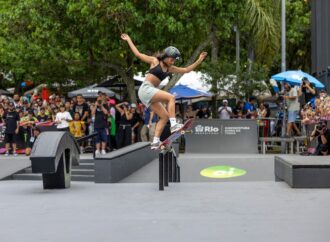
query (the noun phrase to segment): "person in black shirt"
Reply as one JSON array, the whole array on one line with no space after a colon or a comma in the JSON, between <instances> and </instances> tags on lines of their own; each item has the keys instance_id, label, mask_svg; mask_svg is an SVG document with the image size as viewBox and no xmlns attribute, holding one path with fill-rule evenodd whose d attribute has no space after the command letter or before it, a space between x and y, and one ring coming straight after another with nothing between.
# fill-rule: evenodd
<instances>
[{"instance_id":1,"label":"person in black shirt","mask_svg":"<svg viewBox=\"0 0 330 242\"><path fill-rule=\"evenodd\" d=\"M209 119L211 115L210 111L205 107L204 107L198 111L196 115L199 119Z\"/></svg>"},{"instance_id":2,"label":"person in black shirt","mask_svg":"<svg viewBox=\"0 0 330 242\"><path fill-rule=\"evenodd\" d=\"M15 107L13 102L9 103L8 111L4 114L4 122L6 127L5 132L6 154L5 152L6 157L7 156L9 155L10 144L12 144L14 157L15 156L17 155L16 150L16 143L17 135L19 131L19 120L20 122L19 114L15 111Z\"/></svg>"},{"instance_id":3,"label":"person in black shirt","mask_svg":"<svg viewBox=\"0 0 330 242\"><path fill-rule=\"evenodd\" d=\"M139 128L143 122L142 118L141 117L137 111L136 104L132 103L130 107L130 112L131 112L133 116L131 120L132 132L132 143L134 143L138 141L139 136L138 134Z\"/></svg>"},{"instance_id":4,"label":"person in black shirt","mask_svg":"<svg viewBox=\"0 0 330 242\"><path fill-rule=\"evenodd\" d=\"M120 118L119 127L117 134L117 147L120 148L131 144L132 138L132 132L131 121L133 117L133 115L130 111L128 107L128 103L126 102L122 102L124 103L120 103L115 106L117 110L120 114Z\"/></svg>"},{"instance_id":5,"label":"person in black shirt","mask_svg":"<svg viewBox=\"0 0 330 242\"><path fill-rule=\"evenodd\" d=\"M89 108L87 104L86 104L84 99L82 95L80 94L78 95L77 96L77 102L73 107L73 111L74 113L77 112L79 113L81 117L81 121L83 121L87 122L87 121L89 114Z\"/></svg>"},{"instance_id":6,"label":"person in black shirt","mask_svg":"<svg viewBox=\"0 0 330 242\"><path fill-rule=\"evenodd\" d=\"M321 156L326 156L330 154L330 131L327 127L327 122L325 121L323 121L316 125L311 135L310 141L311 139L311 141L317 138L317 146L314 154L312 155Z\"/></svg>"},{"instance_id":7,"label":"person in black shirt","mask_svg":"<svg viewBox=\"0 0 330 242\"><path fill-rule=\"evenodd\" d=\"M106 147L108 139L108 124L107 120L108 112L107 106L108 105L103 102L102 98L98 97L96 103L91 105L91 111L92 119L94 122L94 132L98 133L95 140L96 144L96 148L95 155L101 155L99 154L105 155L106 153Z\"/></svg>"},{"instance_id":8,"label":"person in black shirt","mask_svg":"<svg viewBox=\"0 0 330 242\"><path fill-rule=\"evenodd\" d=\"M300 92L301 96L302 96L300 100L301 100L301 104L304 105L308 103L312 99L316 96L316 89L313 83L312 83L308 80L309 79L305 77L302 79L302 83L300 88Z\"/></svg>"},{"instance_id":9,"label":"person in black shirt","mask_svg":"<svg viewBox=\"0 0 330 242\"><path fill-rule=\"evenodd\" d=\"M241 119L245 118L245 115L243 114L244 102L239 100L236 105L236 106L233 110L233 118L237 119Z\"/></svg>"},{"instance_id":10,"label":"person in black shirt","mask_svg":"<svg viewBox=\"0 0 330 242\"><path fill-rule=\"evenodd\" d=\"M50 117L49 119L48 115L45 114L45 108L43 107L40 108L40 113L37 117L37 118L39 122L45 122L50 120Z\"/></svg>"},{"instance_id":11,"label":"person in black shirt","mask_svg":"<svg viewBox=\"0 0 330 242\"><path fill-rule=\"evenodd\" d=\"M41 131L39 127L33 127L33 130L32 135L29 139L27 143L26 152L26 154L28 157L31 153L31 151L36 140L39 135L40 135Z\"/></svg>"}]
</instances>

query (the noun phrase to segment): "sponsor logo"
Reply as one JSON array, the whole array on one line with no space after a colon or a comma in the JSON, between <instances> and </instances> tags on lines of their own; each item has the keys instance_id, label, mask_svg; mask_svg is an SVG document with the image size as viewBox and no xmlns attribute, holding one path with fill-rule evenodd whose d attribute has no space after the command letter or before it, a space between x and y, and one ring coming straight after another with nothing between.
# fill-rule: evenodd
<instances>
[{"instance_id":1,"label":"sponsor logo","mask_svg":"<svg viewBox=\"0 0 330 242\"><path fill-rule=\"evenodd\" d=\"M215 178L222 179L235 177L242 176L246 174L246 171L242 169L234 168L236 167L226 166L212 166L214 167L209 167L205 169L203 169L200 173L200 175L206 177L211 178Z\"/></svg>"},{"instance_id":2,"label":"sponsor logo","mask_svg":"<svg viewBox=\"0 0 330 242\"><path fill-rule=\"evenodd\" d=\"M208 126L198 125L194 127L195 134L219 134L220 129L218 127L214 126Z\"/></svg>"}]
</instances>

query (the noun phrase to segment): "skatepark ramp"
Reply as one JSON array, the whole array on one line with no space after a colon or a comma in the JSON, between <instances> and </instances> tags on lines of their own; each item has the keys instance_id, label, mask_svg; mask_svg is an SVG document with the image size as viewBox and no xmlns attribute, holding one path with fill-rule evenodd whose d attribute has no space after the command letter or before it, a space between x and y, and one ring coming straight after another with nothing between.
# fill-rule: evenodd
<instances>
[{"instance_id":1,"label":"skatepark ramp","mask_svg":"<svg viewBox=\"0 0 330 242\"><path fill-rule=\"evenodd\" d=\"M157 151L150 150L150 142L139 142L134 144L133 144L109 153L108 154L95 157L95 183L114 183L118 182L124 178L128 176L142 167L157 158L159 152Z\"/></svg>"},{"instance_id":2,"label":"skatepark ramp","mask_svg":"<svg viewBox=\"0 0 330 242\"><path fill-rule=\"evenodd\" d=\"M79 160L80 152L78 143L72 135L68 132L42 132L35 142L35 144L33 147L30 159L32 168L32 173L42 173L43 185L44 189L62 188L66 188L70 187L71 179L71 170L72 164L79 165Z\"/></svg>"}]
</instances>

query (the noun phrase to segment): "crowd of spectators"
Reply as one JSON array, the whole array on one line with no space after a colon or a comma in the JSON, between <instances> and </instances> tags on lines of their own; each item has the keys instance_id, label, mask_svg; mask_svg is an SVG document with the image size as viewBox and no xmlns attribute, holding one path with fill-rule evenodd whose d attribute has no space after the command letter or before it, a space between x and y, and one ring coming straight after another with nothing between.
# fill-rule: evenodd
<instances>
[{"instance_id":1,"label":"crowd of spectators","mask_svg":"<svg viewBox=\"0 0 330 242\"><path fill-rule=\"evenodd\" d=\"M17 144L20 139L20 145L24 147L25 152L28 156L36 138L42 131L40 127L45 126L50 126L57 130L70 131L75 138L80 138L88 134L97 133L95 138L96 148L95 155L103 155L110 151L141 141L150 142L153 138L158 117L141 103L120 102L99 91L96 100L86 100L81 94L69 99L53 94L44 99L36 93L30 96L20 96L16 94L11 98L4 96L0 96L0 139L5 147L0 149L0 153L17 155ZM292 86L286 82L284 88L284 92L279 93L279 103L283 102L287 113L287 123L286 136L301 135L301 131L296 124L299 118L301 125L313 123L317 124L311 135L311 139L317 139L319 146L319 154L328 154L324 147L330 146L330 132L324 122L330 118L330 98L324 89L317 93L315 87L305 78L300 86ZM190 118L203 119L209 119L215 116L220 119L258 119L263 135L273 135L275 128L272 120L271 110L268 103L258 102L256 97L251 97L245 102L238 100L235 105L230 106L228 100L223 100L217 111L217 115L212 115L211 109L206 105L194 109L192 104L176 104L176 119L181 123ZM91 141L80 143L81 152L89 151ZM276 113L277 118L281 118L281 114Z\"/></svg>"},{"instance_id":2,"label":"crowd of spectators","mask_svg":"<svg viewBox=\"0 0 330 242\"><path fill-rule=\"evenodd\" d=\"M12 153L15 157L19 148L24 148L24 152L29 155L32 147L36 138L41 132L41 128L46 126L62 131L69 131L76 138L80 138L88 134L97 133L95 138L96 148L95 155L103 155L110 151L114 150L138 141L148 141L152 140L155 128L157 117L147 108L141 104L137 105L133 103L123 102L117 104L115 99L110 98L106 94L99 92L96 100L86 100L82 95L78 95L70 99L61 97L55 94L51 95L46 99L42 98L36 93L29 97L16 94L12 98L5 96L0 96L0 139L5 147L0 149L1 153L3 153L7 156ZM82 142L80 148L83 153L90 148L91 142Z\"/></svg>"}]
</instances>

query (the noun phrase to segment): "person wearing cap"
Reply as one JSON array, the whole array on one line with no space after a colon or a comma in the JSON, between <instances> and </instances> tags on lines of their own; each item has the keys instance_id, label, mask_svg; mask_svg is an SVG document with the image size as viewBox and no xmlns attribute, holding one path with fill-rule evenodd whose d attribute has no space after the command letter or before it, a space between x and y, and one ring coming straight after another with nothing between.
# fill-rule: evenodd
<instances>
[{"instance_id":1,"label":"person wearing cap","mask_svg":"<svg viewBox=\"0 0 330 242\"><path fill-rule=\"evenodd\" d=\"M15 110L15 106L13 102L10 102L8 108L7 112L5 112L4 117L4 122L6 127L5 132L5 144L6 151L5 155L8 156L9 154L10 145L12 145L13 149L13 155L15 156L17 155L16 151L17 147L16 144L17 140L17 136L19 132L19 122L20 120L19 115Z\"/></svg>"},{"instance_id":2,"label":"person wearing cap","mask_svg":"<svg viewBox=\"0 0 330 242\"><path fill-rule=\"evenodd\" d=\"M157 149L160 144L160 136L168 120L170 120L171 130L171 134L181 128L183 124L177 123L175 113L175 96L165 91L158 89L160 82L173 73L187 73L194 70L199 65L200 65L207 56L207 52L202 52L199 56L198 60L192 64L184 68L181 68L174 65L176 60L180 58L181 54L179 50L176 47L172 46L167 47L164 51L156 56L151 56L140 53L134 44L129 35L125 34L121 34L121 39L127 42L134 55L142 61L150 65L149 73L146 75L146 79L139 89L138 94L139 98L144 105L151 108L156 113L160 119L157 123L154 137L151 145L151 149ZM167 103L167 111L165 108L162 103Z\"/></svg>"},{"instance_id":3,"label":"person wearing cap","mask_svg":"<svg viewBox=\"0 0 330 242\"><path fill-rule=\"evenodd\" d=\"M24 139L25 144L29 143L28 142L28 141L32 135L32 129L38 121L36 117L35 118L34 113L32 110L28 110L28 111L20 120L20 124Z\"/></svg>"},{"instance_id":4,"label":"person wearing cap","mask_svg":"<svg viewBox=\"0 0 330 242\"><path fill-rule=\"evenodd\" d=\"M224 99L226 100L223 100L223 106L219 107L218 112L219 119L226 120L230 119L232 114L232 110L231 107L228 106L228 100Z\"/></svg>"},{"instance_id":5,"label":"person wearing cap","mask_svg":"<svg viewBox=\"0 0 330 242\"><path fill-rule=\"evenodd\" d=\"M45 114L47 113L46 112L45 107L41 107L40 109L40 113L38 114L37 118L39 122L46 122L51 120L49 116Z\"/></svg>"},{"instance_id":6,"label":"person wearing cap","mask_svg":"<svg viewBox=\"0 0 330 242\"><path fill-rule=\"evenodd\" d=\"M65 106L63 103L60 103L59 111L56 115L55 120L56 125L57 123L57 129L60 131L69 131L69 121L72 121L72 117L68 111L66 111Z\"/></svg>"}]
</instances>

